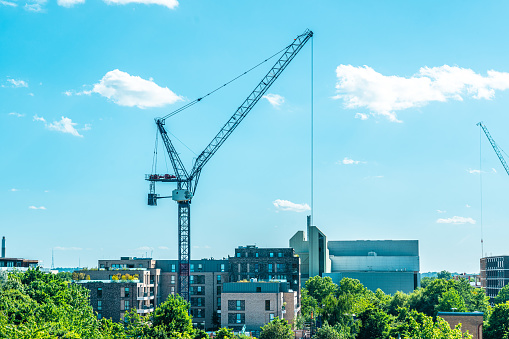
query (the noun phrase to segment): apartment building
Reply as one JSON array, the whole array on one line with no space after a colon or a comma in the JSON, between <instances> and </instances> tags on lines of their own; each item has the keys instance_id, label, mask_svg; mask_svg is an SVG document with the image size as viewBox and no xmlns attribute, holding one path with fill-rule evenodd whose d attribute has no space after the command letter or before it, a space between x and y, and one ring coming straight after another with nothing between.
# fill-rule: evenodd
<instances>
[{"instance_id":1,"label":"apartment building","mask_svg":"<svg viewBox=\"0 0 509 339\"><path fill-rule=\"evenodd\" d=\"M221 308L221 327L227 327L239 332L244 326L247 331L258 333L260 328L277 317L285 319L292 324L299 311L297 291L290 290L288 282L237 282L235 283L225 283L222 298L223 300Z\"/></svg>"},{"instance_id":2,"label":"apartment building","mask_svg":"<svg viewBox=\"0 0 509 339\"><path fill-rule=\"evenodd\" d=\"M280 281L289 283L289 289L297 292L298 296L298 300L300 300L300 283L301 279L300 272L300 258L296 254L293 248L259 248L253 245L241 246L235 249L235 256L229 257L230 269L230 282L236 282L254 279L258 281Z\"/></svg>"},{"instance_id":3,"label":"apartment building","mask_svg":"<svg viewBox=\"0 0 509 339\"><path fill-rule=\"evenodd\" d=\"M504 286L508 284L509 280L509 256L491 256L489 257L485 257L480 259L480 274L481 286L485 289L487 297L490 297L490 302L493 302L493 299L497 296L499 292Z\"/></svg>"}]
</instances>

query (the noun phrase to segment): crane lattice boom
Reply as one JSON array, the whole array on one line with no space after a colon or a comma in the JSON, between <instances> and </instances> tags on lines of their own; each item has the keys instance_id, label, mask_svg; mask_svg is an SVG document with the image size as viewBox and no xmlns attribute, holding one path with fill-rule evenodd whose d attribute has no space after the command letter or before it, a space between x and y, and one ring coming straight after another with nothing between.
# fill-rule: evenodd
<instances>
[{"instance_id":1,"label":"crane lattice boom","mask_svg":"<svg viewBox=\"0 0 509 339\"><path fill-rule=\"evenodd\" d=\"M489 141L494 150L503 166L509 176L509 167L504 158L500 150L500 149L492 137L487 128L482 122L480 122L476 125L481 127Z\"/></svg>"}]
</instances>

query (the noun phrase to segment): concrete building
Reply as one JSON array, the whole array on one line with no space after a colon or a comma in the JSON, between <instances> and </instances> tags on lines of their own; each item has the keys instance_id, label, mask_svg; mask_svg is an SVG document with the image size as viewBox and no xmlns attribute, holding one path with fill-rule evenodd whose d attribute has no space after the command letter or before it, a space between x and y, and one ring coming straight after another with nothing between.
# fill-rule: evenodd
<instances>
[{"instance_id":1,"label":"concrete building","mask_svg":"<svg viewBox=\"0 0 509 339\"><path fill-rule=\"evenodd\" d=\"M437 316L441 317L448 322L450 328L454 328L461 323L461 329L462 333L467 332L472 335L472 339L482 339L483 327L483 312L438 312Z\"/></svg>"},{"instance_id":2,"label":"concrete building","mask_svg":"<svg viewBox=\"0 0 509 339\"><path fill-rule=\"evenodd\" d=\"M398 291L409 293L420 286L418 240L387 240L365 241L359 240L357 241L329 241L328 245L331 261L331 273L324 275L331 277L336 284L344 277L358 279L364 286L373 291L379 288L387 294L393 294Z\"/></svg>"},{"instance_id":3,"label":"concrete building","mask_svg":"<svg viewBox=\"0 0 509 339\"><path fill-rule=\"evenodd\" d=\"M499 291L509 282L509 256L491 256L489 257L485 257L480 259L480 274L481 286L485 289L487 297L490 297L490 302L493 302L493 299L497 296Z\"/></svg>"},{"instance_id":4,"label":"concrete building","mask_svg":"<svg viewBox=\"0 0 509 339\"><path fill-rule=\"evenodd\" d=\"M221 327L227 327L239 332L245 326L246 330L252 332L256 335L259 333L261 327L277 317L285 319L292 324L299 311L297 291L289 290L289 284L284 282L237 282L235 283L225 283L222 298L223 300L221 308Z\"/></svg>"},{"instance_id":5,"label":"concrete building","mask_svg":"<svg viewBox=\"0 0 509 339\"><path fill-rule=\"evenodd\" d=\"M299 231L289 240L289 245L294 248L296 253L301 259L301 284L304 285L307 278L315 276L330 276L337 285L343 277L358 279L363 285L373 291L379 288L388 294L392 294L399 290L408 293L420 286L420 271L418 240L388 240L328 241L324 233L315 226L311 226L308 217L307 234L307 240L303 231Z\"/></svg>"},{"instance_id":6,"label":"concrete building","mask_svg":"<svg viewBox=\"0 0 509 339\"><path fill-rule=\"evenodd\" d=\"M22 271L27 270L31 268L35 268L39 266L39 260L34 260L19 258L10 258L6 257L6 244L5 235L2 238L2 244L0 260L0 270L14 270L14 269Z\"/></svg>"},{"instance_id":7,"label":"concrete building","mask_svg":"<svg viewBox=\"0 0 509 339\"><path fill-rule=\"evenodd\" d=\"M235 255L228 258L229 264L230 281L235 282L254 279L258 281L270 281L275 280L289 283L289 288L294 291L297 291L300 301L300 266L300 257L297 256L293 248L259 248L253 245L248 246L240 246L235 249Z\"/></svg>"},{"instance_id":8,"label":"concrete building","mask_svg":"<svg viewBox=\"0 0 509 339\"><path fill-rule=\"evenodd\" d=\"M308 216L307 223L307 240L304 231L299 231L289 240L289 246L294 249L296 254L300 257L301 273L301 284L303 285L309 277L318 276L322 276L323 273L330 273L330 264L329 251L327 247L327 236L315 226L310 226L310 216Z\"/></svg>"}]
</instances>

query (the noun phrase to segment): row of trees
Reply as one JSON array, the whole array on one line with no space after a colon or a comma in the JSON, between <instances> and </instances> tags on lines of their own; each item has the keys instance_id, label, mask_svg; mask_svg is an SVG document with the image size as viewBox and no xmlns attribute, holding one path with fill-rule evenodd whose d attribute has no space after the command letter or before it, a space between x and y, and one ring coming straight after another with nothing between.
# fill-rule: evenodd
<instances>
[{"instance_id":1,"label":"row of trees","mask_svg":"<svg viewBox=\"0 0 509 339\"><path fill-rule=\"evenodd\" d=\"M364 287L358 280L344 278L338 287L330 278L313 277L307 281L306 286L302 291L301 313L296 322L296 328L321 325L315 334L314 339L379 339L402 338L439 339L461 339L472 338L467 334L462 334L459 328L451 329L443 319L436 316L438 311L481 311L485 314L484 335L486 339L509 338L509 303L502 296L509 298L509 286L499 293L499 303L492 308L483 290L472 287L467 281L461 280L434 279L425 287L408 294L398 292L393 295L386 295L380 290L373 292ZM101 339L154 338L166 339L171 338L208 338L205 332L193 329L192 319L188 314L189 304L179 297L171 297L158 307L150 318L141 317L133 310L125 315L125 323L115 323L107 319L98 320L89 303L88 290L64 280L69 277L42 273L38 269L25 272L0 273L0 338L97 338ZM291 326L284 320L277 318L262 328L260 339L293 339L294 335ZM216 338L244 338L243 334L235 336L229 329L221 329L216 332Z\"/></svg>"}]
</instances>

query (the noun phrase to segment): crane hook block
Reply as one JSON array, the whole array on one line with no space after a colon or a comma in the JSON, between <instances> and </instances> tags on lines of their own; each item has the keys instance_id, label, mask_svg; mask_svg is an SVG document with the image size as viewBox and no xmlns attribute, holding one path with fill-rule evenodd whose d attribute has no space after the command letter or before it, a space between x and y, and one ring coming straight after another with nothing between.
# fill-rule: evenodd
<instances>
[{"instance_id":1,"label":"crane hook block","mask_svg":"<svg viewBox=\"0 0 509 339\"><path fill-rule=\"evenodd\" d=\"M176 189L172 191L172 200L177 201L186 201L191 200L192 196L193 197L192 193L188 190L182 189Z\"/></svg>"},{"instance_id":2,"label":"crane hook block","mask_svg":"<svg viewBox=\"0 0 509 339\"><path fill-rule=\"evenodd\" d=\"M157 206L157 194L149 193L148 196L148 205L151 206Z\"/></svg>"}]
</instances>

